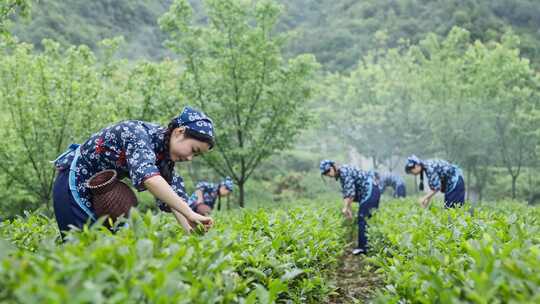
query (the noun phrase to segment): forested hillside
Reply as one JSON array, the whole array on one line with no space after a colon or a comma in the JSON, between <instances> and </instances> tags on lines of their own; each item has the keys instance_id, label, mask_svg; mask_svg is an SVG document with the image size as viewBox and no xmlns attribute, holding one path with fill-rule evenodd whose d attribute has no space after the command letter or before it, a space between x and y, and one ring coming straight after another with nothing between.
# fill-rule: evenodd
<instances>
[{"instance_id":1,"label":"forested hillside","mask_svg":"<svg viewBox=\"0 0 540 304\"><path fill-rule=\"evenodd\" d=\"M285 1L281 0L284 11L278 30L290 32L295 38L290 40L287 50L289 54L313 53L328 70L347 70L354 66L361 56L374 49L384 47L395 47L402 41L419 42L429 31L445 36L453 26L459 26L471 32L471 39L489 40L496 39L510 29L520 36L522 53L538 65L540 44L540 1L532 0L507 1L503 0L367 0L363 1L347 0L303 0ZM129 58L145 58L160 59L170 54L163 45L164 35L159 29L157 20L169 7L171 0L153 1L136 0L132 1L119 1L103 0L89 1L67 0L42 0L33 5L31 21L17 24L15 32L21 39L39 45L41 40L45 37L72 44L86 44L95 49L100 40L120 35L125 37L126 45L119 54ZM203 7L200 0L191 0L202 16Z\"/></svg>"},{"instance_id":2,"label":"forested hillside","mask_svg":"<svg viewBox=\"0 0 540 304\"><path fill-rule=\"evenodd\" d=\"M397 46L400 42L408 40L412 43L418 43L427 33L433 32L445 37L453 26L459 26L471 32L471 39L487 40L496 39L510 28L521 36L523 53L530 57L538 57L540 42L540 1L530 0L507 1L503 0L369 0L365 1L345 0L338 1L324 0L322 1L293 1L288 6L287 16L294 16L301 21L297 23L290 23L290 28L299 31L301 38L296 40L290 49L294 52L311 52L316 54L318 60L331 70L341 70L350 68L356 64L359 57L376 48Z\"/></svg>"},{"instance_id":3,"label":"forested hillside","mask_svg":"<svg viewBox=\"0 0 540 304\"><path fill-rule=\"evenodd\" d=\"M133 59L142 57L156 59L162 58L168 54L163 44L164 36L157 23L157 19L166 11L172 1L149 1L145 0L123 1L105 0L91 1L69 0L64 1L50 0L43 0L32 3L31 19L17 23L14 32L21 40L31 42L41 48L41 42L44 38L53 39L65 45L70 44L86 44L96 51L99 41L117 36L123 36L126 44L119 53L120 56Z\"/></svg>"}]
</instances>

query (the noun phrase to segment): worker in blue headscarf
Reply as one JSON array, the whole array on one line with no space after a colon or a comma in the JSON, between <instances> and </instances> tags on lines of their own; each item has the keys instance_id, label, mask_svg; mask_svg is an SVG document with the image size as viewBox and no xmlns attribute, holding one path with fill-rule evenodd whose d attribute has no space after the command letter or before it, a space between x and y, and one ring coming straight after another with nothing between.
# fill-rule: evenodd
<instances>
[{"instance_id":1,"label":"worker in blue headscarf","mask_svg":"<svg viewBox=\"0 0 540 304\"><path fill-rule=\"evenodd\" d=\"M188 198L185 192L183 179L174 171L175 162L191 161L195 157L208 151L214 146L214 132L212 120L203 113L190 107L185 107L179 115L171 120L167 128L148 122L133 120L124 121L104 128L93 135L81 145L73 144L53 162L58 171L53 190L54 212L62 235L72 227L82 228L85 223L94 223L97 219L87 182L92 177L104 170L114 170L119 179L127 176L138 191L150 190L160 204L166 204L184 229L190 231L191 227L188 222L201 223L210 228L213 222L211 218L196 213L187 204Z\"/></svg>"},{"instance_id":2,"label":"worker in blue headscarf","mask_svg":"<svg viewBox=\"0 0 540 304\"><path fill-rule=\"evenodd\" d=\"M379 188L375 183L373 173L365 171L346 165L339 165L335 162L331 160L323 160L320 164L320 169L321 175L333 178L341 184L343 198L344 204L342 212L347 218L352 219L352 202L359 202L358 221L358 246L351 252L355 255L367 253L367 237L366 233L367 227L367 220L371 215L374 209L378 208L380 197L380 192Z\"/></svg>"},{"instance_id":3,"label":"worker in blue headscarf","mask_svg":"<svg viewBox=\"0 0 540 304\"><path fill-rule=\"evenodd\" d=\"M405 183L402 178L398 175L394 174L382 174L382 175L375 171L375 179L379 186L382 195L387 187L391 187L394 191L393 196L395 198L402 198L406 197L406 188Z\"/></svg>"},{"instance_id":4,"label":"worker in blue headscarf","mask_svg":"<svg viewBox=\"0 0 540 304\"><path fill-rule=\"evenodd\" d=\"M210 210L214 209L216 201L220 201L221 198L229 195L233 191L234 183L230 177L227 177L217 184L204 181L197 183L196 189L190 197L188 203L192 209L200 214L207 215L209 214ZM220 202L218 202L218 210L220 207Z\"/></svg>"},{"instance_id":5,"label":"worker in blue headscarf","mask_svg":"<svg viewBox=\"0 0 540 304\"><path fill-rule=\"evenodd\" d=\"M423 191L424 187L424 173L427 177L429 186L431 191L420 199L421 206L425 208L429 205L432 198L439 191L444 193L445 208L451 208L463 206L465 198L465 185L461 169L458 166L443 160L424 160L420 159L414 155L412 155L406 159L405 172L409 174L420 175L420 190Z\"/></svg>"}]
</instances>

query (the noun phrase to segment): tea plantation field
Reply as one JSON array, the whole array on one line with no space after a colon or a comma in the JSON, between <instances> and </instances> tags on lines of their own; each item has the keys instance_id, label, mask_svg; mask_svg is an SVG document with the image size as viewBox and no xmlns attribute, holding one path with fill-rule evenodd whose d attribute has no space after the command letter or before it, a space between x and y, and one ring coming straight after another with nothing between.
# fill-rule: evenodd
<instances>
[{"instance_id":1,"label":"tea plantation field","mask_svg":"<svg viewBox=\"0 0 540 304\"><path fill-rule=\"evenodd\" d=\"M445 210L441 208L421 209L412 202L393 201L385 204L372 219L370 228L375 254L371 259L380 269L386 280L386 286L380 291L379 303L396 303L402 300L413 303L540 303L540 209L516 203L502 202L482 205L473 211L469 206L460 210Z\"/></svg>"},{"instance_id":2,"label":"tea plantation field","mask_svg":"<svg viewBox=\"0 0 540 304\"><path fill-rule=\"evenodd\" d=\"M474 209L447 210L434 206L428 210L420 209L414 200L383 201L370 222L371 254L367 257L350 257L345 250L350 239L351 223L343 221L337 204L320 202L296 202L289 207L269 208L222 212L216 215L216 227L206 234L184 235L171 217L165 214L133 213L127 225L114 235L103 229L91 229L71 234L67 244L58 244L55 221L37 213L0 224L0 303L302 303L336 303L368 301L378 303L540 303L540 209L509 202L482 205ZM343 282L337 272L348 272L346 289L351 289L357 280L360 291L356 300L349 295L345 298Z\"/></svg>"}]
</instances>

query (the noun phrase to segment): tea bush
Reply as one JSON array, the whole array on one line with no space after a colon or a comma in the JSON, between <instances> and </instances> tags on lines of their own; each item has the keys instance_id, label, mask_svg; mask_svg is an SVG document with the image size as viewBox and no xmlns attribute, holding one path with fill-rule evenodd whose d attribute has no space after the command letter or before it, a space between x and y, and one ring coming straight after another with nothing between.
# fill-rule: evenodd
<instances>
[{"instance_id":1,"label":"tea bush","mask_svg":"<svg viewBox=\"0 0 540 304\"><path fill-rule=\"evenodd\" d=\"M113 234L102 228L93 228L69 234L69 241L64 244L55 243L56 229L54 220L35 214L23 219L4 222L0 225L0 234L5 240L0 243L0 302L34 303L229 303L318 302L334 289L324 279L325 269L332 269L343 249L345 231L336 207L319 204L298 203L292 208L275 210L267 209L237 211L218 213L215 228L203 235L184 235L172 217L164 214L141 213L135 212L127 222L128 226Z\"/></svg>"},{"instance_id":2,"label":"tea bush","mask_svg":"<svg viewBox=\"0 0 540 304\"><path fill-rule=\"evenodd\" d=\"M370 223L370 234L375 255L372 259L380 268L386 279L386 287L381 290L377 302L385 303L540 303L540 294L540 209L516 203L506 202L482 205L473 211L469 207L453 210L445 210L441 207L435 206L428 210L420 209L414 201L395 201L383 204Z\"/></svg>"},{"instance_id":3,"label":"tea bush","mask_svg":"<svg viewBox=\"0 0 540 304\"><path fill-rule=\"evenodd\" d=\"M185 235L170 215L134 212L126 225L115 234L97 226L69 234L69 241L60 245L55 221L37 212L0 224L0 303L118 303L131 302L167 303L321 303L336 290L329 280L329 272L337 272L336 266L351 232L345 225L335 205L318 202L295 202L263 208L216 212L216 226L206 234ZM473 210L468 206L462 209L446 210L436 204L427 210L419 208L414 200L383 201L370 221L369 232L372 255L368 258L385 280L373 301L379 303L540 303L540 209L510 202L481 205ZM363 279L358 277L359 286Z\"/></svg>"}]
</instances>

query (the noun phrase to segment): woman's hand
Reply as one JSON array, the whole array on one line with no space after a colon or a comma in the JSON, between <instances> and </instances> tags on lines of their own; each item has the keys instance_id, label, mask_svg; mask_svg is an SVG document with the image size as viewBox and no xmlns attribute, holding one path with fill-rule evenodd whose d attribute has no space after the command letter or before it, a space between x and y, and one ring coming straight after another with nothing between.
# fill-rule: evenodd
<instances>
[{"instance_id":1,"label":"woman's hand","mask_svg":"<svg viewBox=\"0 0 540 304\"><path fill-rule=\"evenodd\" d=\"M188 220L182 214L177 211L173 209L172 210L172 211L177 221L187 234L191 234L193 232L193 228Z\"/></svg>"},{"instance_id":2,"label":"woman's hand","mask_svg":"<svg viewBox=\"0 0 540 304\"><path fill-rule=\"evenodd\" d=\"M428 194L422 197L419 201L420 204L422 208L427 208L429 205L433 196L438 192L435 190L431 190Z\"/></svg>"},{"instance_id":3,"label":"woman's hand","mask_svg":"<svg viewBox=\"0 0 540 304\"><path fill-rule=\"evenodd\" d=\"M343 215L348 219L352 219L353 218L352 213L352 204L353 198L344 198L343 202L343 206L342 211Z\"/></svg>"},{"instance_id":4,"label":"woman's hand","mask_svg":"<svg viewBox=\"0 0 540 304\"><path fill-rule=\"evenodd\" d=\"M210 217L204 216L194 212L191 212L188 217L188 220L194 223L199 224L199 223L203 225L206 231L212 227L214 223L212 218Z\"/></svg>"},{"instance_id":5,"label":"woman's hand","mask_svg":"<svg viewBox=\"0 0 540 304\"><path fill-rule=\"evenodd\" d=\"M342 213L347 219L351 220L353 218L352 214L352 210L349 208L345 207L342 209Z\"/></svg>"},{"instance_id":6,"label":"woman's hand","mask_svg":"<svg viewBox=\"0 0 540 304\"><path fill-rule=\"evenodd\" d=\"M427 207L429 204L429 199L427 198L422 198L420 202L421 207L423 208L427 208Z\"/></svg>"}]
</instances>

